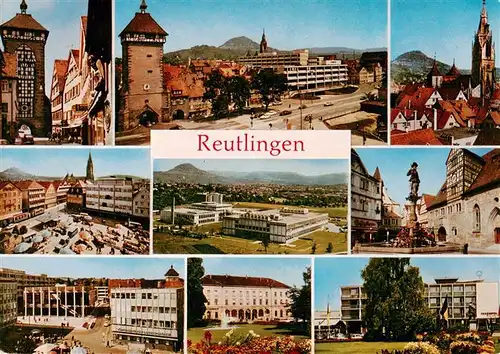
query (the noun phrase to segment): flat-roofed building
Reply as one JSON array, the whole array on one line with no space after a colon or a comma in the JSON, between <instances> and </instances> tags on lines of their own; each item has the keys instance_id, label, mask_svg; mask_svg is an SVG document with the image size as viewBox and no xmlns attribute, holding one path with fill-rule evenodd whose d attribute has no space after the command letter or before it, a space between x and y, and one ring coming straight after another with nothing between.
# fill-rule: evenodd
<instances>
[{"instance_id":1,"label":"flat-roofed building","mask_svg":"<svg viewBox=\"0 0 500 354\"><path fill-rule=\"evenodd\" d=\"M133 181L129 178L103 178L96 181L92 184L86 184L86 208L88 209L112 213L126 214L131 215L133 212Z\"/></svg>"},{"instance_id":2,"label":"flat-roofed building","mask_svg":"<svg viewBox=\"0 0 500 354\"><path fill-rule=\"evenodd\" d=\"M227 235L242 237L248 237L252 236L261 237L266 234L270 236L270 241L281 243L289 242L299 237L321 229L326 226L329 220L328 214L311 212L307 209L303 208L284 208L279 210L249 210L242 213L233 213L224 217L222 224L222 232Z\"/></svg>"},{"instance_id":3,"label":"flat-roofed building","mask_svg":"<svg viewBox=\"0 0 500 354\"><path fill-rule=\"evenodd\" d=\"M309 56L309 51L306 49L302 50L295 50L291 52L269 52L259 53L256 55L248 56L244 56L239 58L239 63L245 65L258 69L259 68L276 68L280 66L290 65L297 66L304 66L308 64Z\"/></svg>"},{"instance_id":4,"label":"flat-roofed building","mask_svg":"<svg viewBox=\"0 0 500 354\"><path fill-rule=\"evenodd\" d=\"M112 329L114 339L168 346L177 351L183 346L183 319L184 289L183 280L179 278L179 274L171 267L165 275L165 280L129 280L117 279L109 282Z\"/></svg>"},{"instance_id":5,"label":"flat-roofed building","mask_svg":"<svg viewBox=\"0 0 500 354\"><path fill-rule=\"evenodd\" d=\"M344 85L348 83L348 70L347 65L343 64L339 61L332 61L328 64L300 66L282 66L277 69L277 72L285 75L287 79L287 83L291 91L318 89L325 88L325 89Z\"/></svg>"},{"instance_id":6,"label":"flat-roofed building","mask_svg":"<svg viewBox=\"0 0 500 354\"><path fill-rule=\"evenodd\" d=\"M214 211L191 208L174 208L174 223L182 225L201 225L210 223L214 223L219 221L219 213ZM172 210L164 209L160 215L160 220L167 222L172 222Z\"/></svg>"},{"instance_id":7,"label":"flat-roofed building","mask_svg":"<svg viewBox=\"0 0 500 354\"><path fill-rule=\"evenodd\" d=\"M204 316L205 319L217 319L223 321L245 321L249 322L258 321L291 321L292 317L289 309L290 299L287 293L289 286L279 281L273 279L260 277L238 276L224 275L207 275L202 278L203 292L207 300L206 309Z\"/></svg>"},{"instance_id":8,"label":"flat-roofed building","mask_svg":"<svg viewBox=\"0 0 500 354\"><path fill-rule=\"evenodd\" d=\"M17 283L13 282L7 282L0 280L0 328L10 326L16 324L17 314Z\"/></svg>"}]
</instances>

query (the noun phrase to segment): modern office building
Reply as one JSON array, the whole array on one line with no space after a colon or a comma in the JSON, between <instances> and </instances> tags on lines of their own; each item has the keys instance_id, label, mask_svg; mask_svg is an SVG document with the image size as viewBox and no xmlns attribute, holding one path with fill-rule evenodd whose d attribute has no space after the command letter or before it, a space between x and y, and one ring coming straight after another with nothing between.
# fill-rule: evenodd
<instances>
[{"instance_id":1,"label":"modern office building","mask_svg":"<svg viewBox=\"0 0 500 354\"><path fill-rule=\"evenodd\" d=\"M222 223L222 232L227 235L242 237L247 237L254 236L261 237L266 234L270 236L270 241L281 243L289 242L301 236L321 229L326 226L329 220L328 214L311 212L307 209L303 208L281 208L283 209L233 211L233 213L225 216Z\"/></svg>"},{"instance_id":2,"label":"modern office building","mask_svg":"<svg viewBox=\"0 0 500 354\"><path fill-rule=\"evenodd\" d=\"M309 62L309 51L306 49L302 50L295 50L291 52L284 52L280 53L276 52L269 52L257 53L257 55L245 56L239 58L239 63L245 65L249 66L256 69L265 68L277 68L280 66L307 66Z\"/></svg>"},{"instance_id":3,"label":"modern office building","mask_svg":"<svg viewBox=\"0 0 500 354\"><path fill-rule=\"evenodd\" d=\"M7 282L0 280L0 328L16 324L17 312L17 283L13 282Z\"/></svg>"},{"instance_id":4,"label":"modern office building","mask_svg":"<svg viewBox=\"0 0 500 354\"><path fill-rule=\"evenodd\" d=\"M348 70L347 65L342 64L340 60L333 61L327 61L327 63L320 65L292 66L288 65L279 67L276 71L286 76L290 91L295 91L328 88L345 85L348 81Z\"/></svg>"},{"instance_id":5,"label":"modern office building","mask_svg":"<svg viewBox=\"0 0 500 354\"><path fill-rule=\"evenodd\" d=\"M85 205L87 209L105 212L125 214L131 215L133 212L133 181L129 178L118 178L110 177L100 179L91 184L86 184L86 201Z\"/></svg>"},{"instance_id":6,"label":"modern office building","mask_svg":"<svg viewBox=\"0 0 500 354\"><path fill-rule=\"evenodd\" d=\"M184 292L183 280L179 278L179 274L172 267L166 272L164 280L124 280L120 279L109 281L112 330L115 339L134 342L149 343L168 346L175 350L182 348L183 338L183 314Z\"/></svg>"},{"instance_id":7,"label":"modern office building","mask_svg":"<svg viewBox=\"0 0 500 354\"><path fill-rule=\"evenodd\" d=\"M57 283L57 279L53 277L50 277L45 274L40 274L36 275L32 274L27 274L25 271L5 268L0 268L0 282L12 282L17 284L18 288L18 297L23 298L23 291L25 287L53 286Z\"/></svg>"},{"instance_id":8,"label":"modern office building","mask_svg":"<svg viewBox=\"0 0 500 354\"><path fill-rule=\"evenodd\" d=\"M291 321L292 319L289 309L290 300L287 293L289 286L279 281L268 278L241 276L221 275L206 275L202 278L203 292L207 300L204 318L229 321L245 321L249 322L258 321Z\"/></svg>"},{"instance_id":9,"label":"modern office building","mask_svg":"<svg viewBox=\"0 0 500 354\"><path fill-rule=\"evenodd\" d=\"M481 280L461 281L457 278L436 278L434 283L425 283L425 299L426 303L432 311L438 314L442 307L446 298L448 302L449 325L452 326L469 319L469 315L474 315L472 319L477 321L496 318L499 318L499 283L487 282ZM362 286L356 285L354 286L345 286L341 287L341 320L345 322L349 333L362 333L362 309L367 296L363 291ZM472 308L474 312L470 313Z\"/></svg>"},{"instance_id":10,"label":"modern office building","mask_svg":"<svg viewBox=\"0 0 500 354\"><path fill-rule=\"evenodd\" d=\"M57 284L56 286L25 287L23 291L23 302L18 311L24 314L25 317L32 316L47 317L51 316L64 317L84 317L90 314L95 309L96 295L96 291L94 287L84 286L70 286Z\"/></svg>"}]
</instances>

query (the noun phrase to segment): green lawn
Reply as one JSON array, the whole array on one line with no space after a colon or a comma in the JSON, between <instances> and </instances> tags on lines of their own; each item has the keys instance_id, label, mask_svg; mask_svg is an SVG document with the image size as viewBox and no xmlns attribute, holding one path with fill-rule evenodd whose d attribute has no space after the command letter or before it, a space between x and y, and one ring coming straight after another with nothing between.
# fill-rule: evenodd
<instances>
[{"instance_id":1,"label":"green lawn","mask_svg":"<svg viewBox=\"0 0 500 354\"><path fill-rule=\"evenodd\" d=\"M379 352L383 349L394 350L399 349L403 349L407 342L367 342L359 341L357 342L348 342L326 343L315 343L315 353L345 353L368 354L375 354Z\"/></svg>"},{"instance_id":2,"label":"green lawn","mask_svg":"<svg viewBox=\"0 0 500 354\"><path fill-rule=\"evenodd\" d=\"M257 334L263 337L274 336L293 335L296 340L309 339L309 337L299 334L290 331L286 329L277 328L273 325L264 325L245 324L241 325L237 325L234 332L233 336L246 336L251 329ZM206 328L192 328L188 329L187 338L194 343L201 341ZM223 339L225 335L229 330L211 330L212 338L212 342L217 342Z\"/></svg>"},{"instance_id":3,"label":"green lawn","mask_svg":"<svg viewBox=\"0 0 500 354\"><path fill-rule=\"evenodd\" d=\"M236 202L232 204L234 208L246 208L269 209L276 209L286 207L286 205L266 203L239 202ZM319 212L328 213L330 217L340 217L347 218L347 207L332 207L324 208L308 207L304 207L313 212Z\"/></svg>"},{"instance_id":4,"label":"green lawn","mask_svg":"<svg viewBox=\"0 0 500 354\"><path fill-rule=\"evenodd\" d=\"M266 254L264 247L260 244L254 243L255 241L242 238L225 236L219 237L220 236L211 237L201 240L186 237L155 232L153 236L154 253L165 254ZM316 254L322 254L326 253L326 249L329 242L333 243L333 253L340 252L347 252L346 234L326 232L327 231L317 231L304 237L308 239L300 239L292 243L296 247L285 246L281 244L271 243L267 250L267 254L310 254L312 245L314 239L316 242Z\"/></svg>"}]
</instances>

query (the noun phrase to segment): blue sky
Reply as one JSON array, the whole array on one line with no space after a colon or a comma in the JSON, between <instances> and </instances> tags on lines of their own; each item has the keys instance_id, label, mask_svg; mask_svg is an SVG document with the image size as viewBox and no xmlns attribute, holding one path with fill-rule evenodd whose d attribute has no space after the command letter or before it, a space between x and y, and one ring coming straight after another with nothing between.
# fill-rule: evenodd
<instances>
[{"instance_id":1,"label":"blue sky","mask_svg":"<svg viewBox=\"0 0 500 354\"><path fill-rule=\"evenodd\" d=\"M122 257L53 257L0 257L0 267L23 270L30 274L45 274L56 277L68 277L72 278L85 277L130 278L161 279L172 264L182 278L185 278L184 273L184 260L179 258L166 258L144 257L140 258Z\"/></svg>"},{"instance_id":2,"label":"blue sky","mask_svg":"<svg viewBox=\"0 0 500 354\"><path fill-rule=\"evenodd\" d=\"M203 44L217 46L221 45L230 38L241 36L247 36L258 43L265 27L269 47L285 50L312 47L339 46L355 48L387 47L387 3L383 0L289 0L285 2L274 0L229 0L225 1L205 0L177 0L173 1L157 0L147 0L148 11L169 35L164 50L168 52ZM116 35L118 36L139 9L140 0L116 0ZM121 46L119 40L115 44L116 56L121 56Z\"/></svg>"},{"instance_id":3,"label":"blue sky","mask_svg":"<svg viewBox=\"0 0 500 354\"><path fill-rule=\"evenodd\" d=\"M4 148L0 149L0 172L12 167L16 167L28 173L40 176L56 177L60 176L63 177L68 173L72 173L76 176L84 176L86 172L86 168L89 152L91 150L95 177L111 175L127 174L145 178L150 178L150 164L149 149L141 148L106 148L102 149L68 148L57 147L57 148L30 149L22 148Z\"/></svg>"},{"instance_id":4,"label":"blue sky","mask_svg":"<svg viewBox=\"0 0 500 354\"><path fill-rule=\"evenodd\" d=\"M316 258L314 268L314 281L315 309L325 311L329 300L332 310L340 310L340 287L350 285L362 285L361 271L369 263L369 258L351 257L333 258ZM411 259L411 264L420 268L420 273L425 283L434 283L434 278L445 277L451 278L456 276L461 280L474 280L478 279L477 271L482 271L481 280L493 282L500 282L500 277L499 273L500 265L500 259L491 257L421 257Z\"/></svg>"},{"instance_id":5,"label":"blue sky","mask_svg":"<svg viewBox=\"0 0 500 354\"><path fill-rule=\"evenodd\" d=\"M87 16L88 4L87 0L26 0L28 7L27 13L32 15L37 21L49 31L49 36L46 44L45 53L46 57L45 66L45 75L46 93L49 95L54 61L56 59L67 59L69 54L69 49L79 49L80 43L80 16ZM14 17L16 13L20 12L19 6L22 0L0 0L0 22L3 23Z\"/></svg>"},{"instance_id":6,"label":"blue sky","mask_svg":"<svg viewBox=\"0 0 500 354\"><path fill-rule=\"evenodd\" d=\"M202 170L217 171L250 172L260 171L287 172L294 172L306 175L316 175L334 173L348 173L348 160L305 160L279 159L275 160L265 159L216 159L202 160L196 159L192 160L170 159L158 159L153 161L154 171L166 171L171 169L180 164L189 163Z\"/></svg>"},{"instance_id":7,"label":"blue sky","mask_svg":"<svg viewBox=\"0 0 500 354\"><path fill-rule=\"evenodd\" d=\"M389 196L403 207L409 192L409 183L406 175L411 165L414 161L418 163L419 178L421 182L419 192L420 196L424 193L434 195L436 195L444 182L446 177L446 162L450 149L448 148L391 148L387 149L375 148L371 149L356 149L356 150L368 171L372 176L378 165L384 184L388 190ZM480 156L485 154L492 149L478 148L480 149L468 149Z\"/></svg>"},{"instance_id":8,"label":"blue sky","mask_svg":"<svg viewBox=\"0 0 500 354\"><path fill-rule=\"evenodd\" d=\"M246 276L259 277L265 277L280 281L290 286L303 286L303 281L302 274L311 264L311 260L307 258L291 258L287 257L261 258L229 257L224 258L219 257L215 258L203 258L203 266L205 269L205 274L220 275Z\"/></svg>"},{"instance_id":9,"label":"blue sky","mask_svg":"<svg viewBox=\"0 0 500 354\"><path fill-rule=\"evenodd\" d=\"M430 57L436 56L438 60L451 65L455 57L457 68L471 69L471 55L472 43L475 32L478 28L482 6L482 0L393 0L391 4L391 55L393 59L405 52L413 50L420 50ZM493 39L498 42L500 35L500 2L496 0L486 0L488 17L493 33Z\"/></svg>"}]
</instances>

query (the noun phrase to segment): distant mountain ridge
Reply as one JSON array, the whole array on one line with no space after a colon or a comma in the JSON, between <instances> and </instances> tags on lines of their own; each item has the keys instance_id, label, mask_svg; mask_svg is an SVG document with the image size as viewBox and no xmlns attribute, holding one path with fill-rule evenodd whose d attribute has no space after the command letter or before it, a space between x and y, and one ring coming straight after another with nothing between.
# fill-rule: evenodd
<instances>
[{"instance_id":1,"label":"distant mountain ridge","mask_svg":"<svg viewBox=\"0 0 500 354\"><path fill-rule=\"evenodd\" d=\"M164 56L164 61L173 64L179 64L186 63L191 59L204 59L236 60L240 57L246 55L250 52L253 56L261 48L259 43L245 36L238 36L230 39L220 46L200 45L165 53ZM319 55L334 54L345 54L348 56L354 54L359 57L364 52L387 51L387 48L378 48L356 49L345 47L314 47L308 48L311 54ZM283 52L291 52L291 50L282 50L268 47L268 51Z\"/></svg>"},{"instance_id":2,"label":"distant mountain ridge","mask_svg":"<svg viewBox=\"0 0 500 354\"><path fill-rule=\"evenodd\" d=\"M172 183L181 182L196 184L240 184L261 183L265 184L300 185L335 185L347 183L347 173L342 173L326 174L314 176L307 176L296 172L264 171L245 172L223 171L208 171L202 170L190 164L181 164L168 171L154 171L154 182Z\"/></svg>"},{"instance_id":3,"label":"distant mountain ridge","mask_svg":"<svg viewBox=\"0 0 500 354\"><path fill-rule=\"evenodd\" d=\"M414 50L401 54L391 62L391 76L393 81L399 84L407 84L413 82L421 82L426 79L427 74L429 73L435 60L419 50ZM452 66L448 64L437 60L436 61L438 68L442 75L446 75ZM457 66L457 68L461 74L466 75L470 74L471 72L470 68L461 68Z\"/></svg>"},{"instance_id":4,"label":"distant mountain ridge","mask_svg":"<svg viewBox=\"0 0 500 354\"><path fill-rule=\"evenodd\" d=\"M24 171L16 167L12 167L0 172L0 181L4 181L8 180L13 181L31 180L48 181L52 181L63 180L65 176L40 176L31 174ZM134 179L147 179L145 178L132 175L109 175L107 176L100 176L96 177L97 179L113 177L122 178L126 178L126 177ZM85 179L85 176L74 176L74 178L79 179Z\"/></svg>"}]
</instances>

